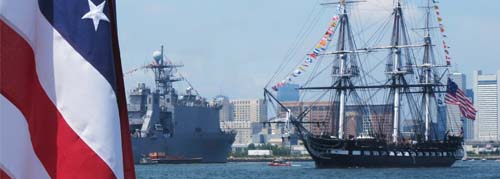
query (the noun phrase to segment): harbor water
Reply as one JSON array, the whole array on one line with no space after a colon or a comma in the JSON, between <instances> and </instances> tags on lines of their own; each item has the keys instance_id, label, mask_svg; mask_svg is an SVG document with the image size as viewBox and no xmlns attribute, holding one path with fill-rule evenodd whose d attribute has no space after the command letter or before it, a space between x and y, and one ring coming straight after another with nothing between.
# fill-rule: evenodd
<instances>
[{"instance_id":1,"label":"harbor water","mask_svg":"<svg viewBox=\"0 0 500 179\"><path fill-rule=\"evenodd\" d=\"M500 179L500 162L491 160L487 161L479 161L457 161L451 168L384 168L380 169L364 168L336 169L316 169L313 162L293 162L291 167L270 167L264 162L233 162L222 164L197 164L175 165L136 165L136 174L138 179L152 179L161 178L184 179L280 179L288 179L292 178L303 179L308 179L337 178L346 179L350 178L357 179L378 179L393 178L397 179L402 178L406 179L415 178L449 179L454 178L489 179Z\"/></svg>"}]
</instances>

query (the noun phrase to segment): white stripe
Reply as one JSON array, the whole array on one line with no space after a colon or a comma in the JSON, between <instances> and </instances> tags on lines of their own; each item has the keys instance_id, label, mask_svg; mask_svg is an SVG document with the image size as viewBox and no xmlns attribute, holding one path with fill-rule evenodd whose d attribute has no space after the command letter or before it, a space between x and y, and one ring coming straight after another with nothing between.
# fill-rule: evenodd
<instances>
[{"instance_id":1,"label":"white stripe","mask_svg":"<svg viewBox=\"0 0 500 179\"><path fill-rule=\"evenodd\" d=\"M20 111L2 95L0 93L0 167L10 176L14 178L50 178L50 177L36 155L32 146L28 125L26 120Z\"/></svg>"},{"instance_id":2,"label":"white stripe","mask_svg":"<svg viewBox=\"0 0 500 179\"><path fill-rule=\"evenodd\" d=\"M44 54L51 49L37 48L36 58L37 64L37 72L43 87L48 93L49 97L54 102L66 121L71 127L110 167L118 178L123 178L123 167L121 138L118 106L116 97L111 86L105 78L64 40L58 32L54 30L53 57ZM52 41L37 43L40 47Z\"/></svg>"},{"instance_id":3,"label":"white stripe","mask_svg":"<svg viewBox=\"0 0 500 179\"><path fill-rule=\"evenodd\" d=\"M116 97L111 86L105 78L74 49L67 42L49 23L42 14L38 6L38 2L33 0L24 0L8 1L0 0L1 19L6 19L6 22L23 35L33 48L35 53L37 72L41 84L47 94L69 125L93 151L95 151L112 170L117 178L124 178L120 126L118 109ZM32 16L36 18L15 18L21 16Z\"/></svg>"}]
</instances>

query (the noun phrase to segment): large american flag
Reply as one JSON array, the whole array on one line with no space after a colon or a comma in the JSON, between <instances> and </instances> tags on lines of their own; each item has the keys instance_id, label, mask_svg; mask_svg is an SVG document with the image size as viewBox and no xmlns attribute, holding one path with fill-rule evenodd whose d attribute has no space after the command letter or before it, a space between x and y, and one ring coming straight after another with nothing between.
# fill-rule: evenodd
<instances>
[{"instance_id":1,"label":"large american flag","mask_svg":"<svg viewBox=\"0 0 500 179\"><path fill-rule=\"evenodd\" d=\"M469 98L467 98L465 94L458 86L455 82L450 79L448 79L447 86L447 92L445 96L445 103L448 104L458 105L459 108L463 117L470 119L475 120L477 111L474 107L472 103Z\"/></svg>"},{"instance_id":2,"label":"large american flag","mask_svg":"<svg viewBox=\"0 0 500 179\"><path fill-rule=\"evenodd\" d=\"M108 0L0 0L0 178L134 178L134 168L132 158L125 97L116 28L115 1Z\"/></svg>"}]
</instances>

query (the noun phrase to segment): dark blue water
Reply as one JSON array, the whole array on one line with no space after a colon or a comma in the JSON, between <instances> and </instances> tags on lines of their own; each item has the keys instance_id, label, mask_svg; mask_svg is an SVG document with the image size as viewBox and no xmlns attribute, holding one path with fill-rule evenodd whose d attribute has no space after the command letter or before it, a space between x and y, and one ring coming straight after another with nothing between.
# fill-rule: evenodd
<instances>
[{"instance_id":1,"label":"dark blue water","mask_svg":"<svg viewBox=\"0 0 500 179\"><path fill-rule=\"evenodd\" d=\"M352 169L316 169L313 162L294 162L292 167L269 167L264 163L237 163L215 164L164 165L137 165L136 170L137 178L144 179L169 178L178 179L279 179L287 179L291 178L304 179L338 178L345 179L351 178L358 179L378 179L395 178L399 179L422 178L440 179L457 178L490 179L500 179L500 162L490 161L458 161L450 168L421 168L405 169L399 168L377 169L354 168Z\"/></svg>"}]
</instances>

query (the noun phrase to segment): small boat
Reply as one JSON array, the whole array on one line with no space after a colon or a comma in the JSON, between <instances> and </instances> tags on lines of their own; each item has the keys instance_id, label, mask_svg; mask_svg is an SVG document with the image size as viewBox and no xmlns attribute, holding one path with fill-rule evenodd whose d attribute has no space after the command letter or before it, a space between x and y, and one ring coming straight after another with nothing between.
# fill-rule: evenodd
<instances>
[{"instance_id":1,"label":"small boat","mask_svg":"<svg viewBox=\"0 0 500 179\"><path fill-rule=\"evenodd\" d=\"M273 161L268 163L268 166L291 166L291 162L285 161L284 159L280 158L274 160Z\"/></svg>"},{"instance_id":2,"label":"small boat","mask_svg":"<svg viewBox=\"0 0 500 179\"><path fill-rule=\"evenodd\" d=\"M486 161L487 159L486 158L482 158L481 161Z\"/></svg>"},{"instance_id":3,"label":"small boat","mask_svg":"<svg viewBox=\"0 0 500 179\"><path fill-rule=\"evenodd\" d=\"M162 152L153 152L148 155L149 156L144 156L140 159L139 164L147 165L154 164L186 164L201 163L203 159L202 157L187 157L171 155L167 155L166 153Z\"/></svg>"},{"instance_id":4,"label":"small boat","mask_svg":"<svg viewBox=\"0 0 500 179\"><path fill-rule=\"evenodd\" d=\"M142 156L139 161L139 164L144 165L148 165L157 164L158 162L151 159L151 158L144 156Z\"/></svg>"},{"instance_id":5,"label":"small boat","mask_svg":"<svg viewBox=\"0 0 500 179\"><path fill-rule=\"evenodd\" d=\"M498 159L494 161L499 162L500 162L500 159Z\"/></svg>"}]
</instances>

